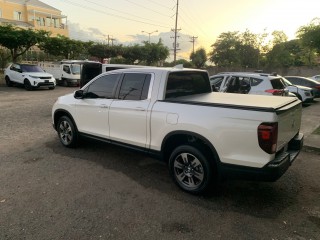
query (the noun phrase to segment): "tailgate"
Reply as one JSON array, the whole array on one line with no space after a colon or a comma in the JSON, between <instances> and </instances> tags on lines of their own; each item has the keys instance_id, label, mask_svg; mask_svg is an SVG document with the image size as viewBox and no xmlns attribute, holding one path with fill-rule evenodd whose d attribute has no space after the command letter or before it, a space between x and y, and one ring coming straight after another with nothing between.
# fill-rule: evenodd
<instances>
[{"instance_id":1,"label":"tailgate","mask_svg":"<svg viewBox=\"0 0 320 240\"><path fill-rule=\"evenodd\" d=\"M278 109L276 111L278 118L278 134L277 151L278 151L282 148L299 132L301 124L302 104L300 101L296 101L292 103Z\"/></svg>"}]
</instances>

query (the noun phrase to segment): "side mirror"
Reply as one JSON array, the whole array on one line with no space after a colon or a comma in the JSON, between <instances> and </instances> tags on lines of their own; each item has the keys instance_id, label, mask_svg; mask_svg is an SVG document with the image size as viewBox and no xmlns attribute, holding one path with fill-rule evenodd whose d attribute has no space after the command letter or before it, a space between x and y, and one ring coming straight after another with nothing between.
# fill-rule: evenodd
<instances>
[{"instance_id":1,"label":"side mirror","mask_svg":"<svg viewBox=\"0 0 320 240\"><path fill-rule=\"evenodd\" d=\"M74 97L74 98L79 99L83 99L85 95L83 91L84 90L77 90L76 92L75 90Z\"/></svg>"}]
</instances>

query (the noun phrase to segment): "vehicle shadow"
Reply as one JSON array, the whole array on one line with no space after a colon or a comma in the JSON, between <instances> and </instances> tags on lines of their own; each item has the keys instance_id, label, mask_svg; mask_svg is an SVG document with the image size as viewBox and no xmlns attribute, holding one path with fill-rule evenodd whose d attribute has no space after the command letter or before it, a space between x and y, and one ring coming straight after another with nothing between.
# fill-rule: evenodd
<instances>
[{"instance_id":1,"label":"vehicle shadow","mask_svg":"<svg viewBox=\"0 0 320 240\"><path fill-rule=\"evenodd\" d=\"M97 163L107 169L120 172L147 189L154 189L176 200L212 211L221 212L237 212L261 218L275 218L283 211L297 202L297 196L300 190L298 177L293 174L286 173L278 182L273 183L269 183L245 181L227 180L220 184L219 188L201 196L197 196L183 192L172 181L165 163L159 161L151 158L143 154L132 151L108 144L92 141L87 141L76 149L71 149L63 147L57 139L45 144L57 154L73 158Z\"/></svg>"}]
</instances>

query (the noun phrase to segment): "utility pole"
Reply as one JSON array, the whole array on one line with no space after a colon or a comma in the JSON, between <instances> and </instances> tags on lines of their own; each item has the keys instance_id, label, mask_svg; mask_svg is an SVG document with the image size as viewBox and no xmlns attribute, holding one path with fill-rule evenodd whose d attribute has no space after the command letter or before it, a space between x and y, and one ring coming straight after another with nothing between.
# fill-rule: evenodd
<instances>
[{"instance_id":1,"label":"utility pole","mask_svg":"<svg viewBox=\"0 0 320 240\"><path fill-rule=\"evenodd\" d=\"M176 19L175 23L174 36L174 65L176 61L177 48L177 36L178 28L177 30L178 17L179 1L180 0L177 0L176 11Z\"/></svg>"},{"instance_id":2,"label":"utility pole","mask_svg":"<svg viewBox=\"0 0 320 240\"><path fill-rule=\"evenodd\" d=\"M194 53L194 48L195 40L199 37L192 36L191 39L190 43L191 41L193 45L193 52L191 53Z\"/></svg>"}]
</instances>

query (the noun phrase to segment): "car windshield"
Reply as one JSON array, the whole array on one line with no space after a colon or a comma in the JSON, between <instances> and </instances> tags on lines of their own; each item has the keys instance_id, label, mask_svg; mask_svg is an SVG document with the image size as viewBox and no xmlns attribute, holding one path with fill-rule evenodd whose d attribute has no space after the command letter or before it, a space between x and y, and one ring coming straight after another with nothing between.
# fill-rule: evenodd
<instances>
[{"instance_id":1,"label":"car windshield","mask_svg":"<svg viewBox=\"0 0 320 240\"><path fill-rule=\"evenodd\" d=\"M78 64L71 64L71 70L72 74L76 75L79 74L80 74L80 65Z\"/></svg>"},{"instance_id":2,"label":"car windshield","mask_svg":"<svg viewBox=\"0 0 320 240\"><path fill-rule=\"evenodd\" d=\"M42 70L39 66L35 65L21 65L21 68L22 72L44 72L43 69Z\"/></svg>"}]
</instances>

